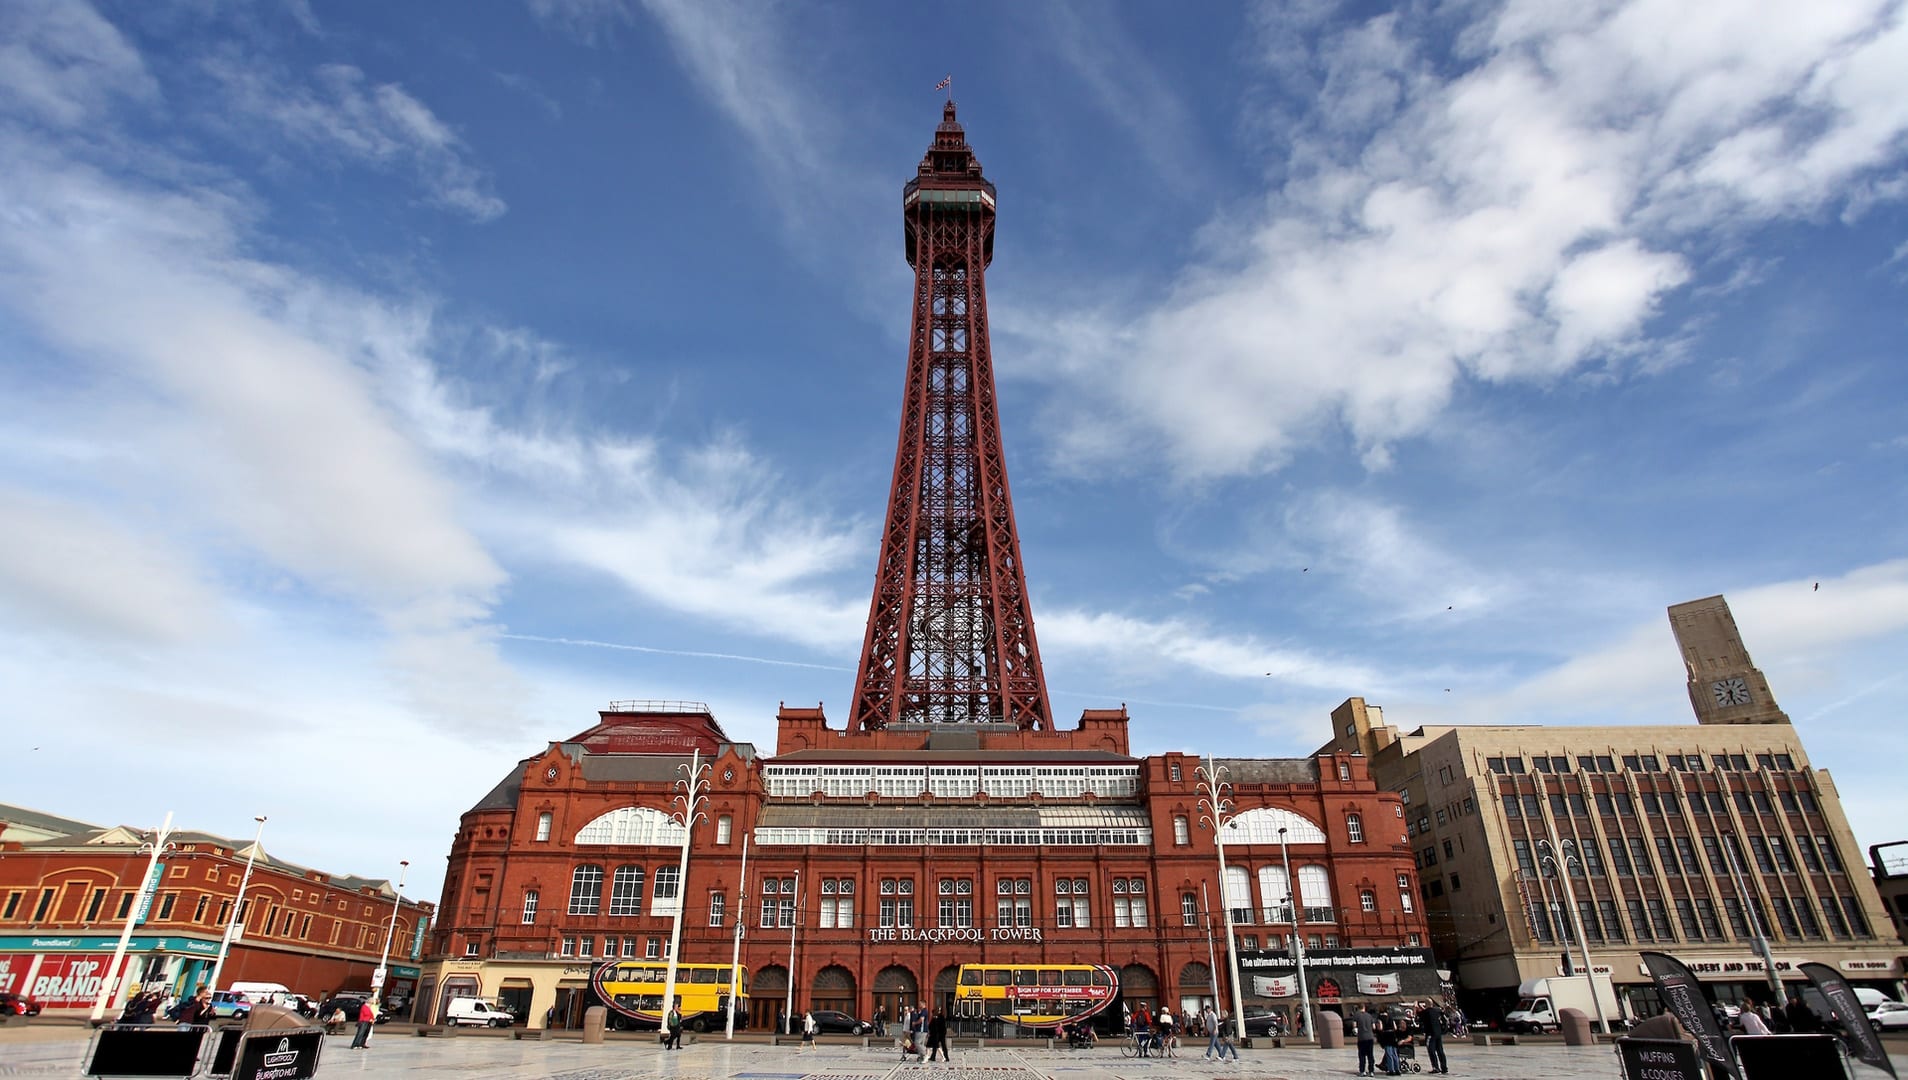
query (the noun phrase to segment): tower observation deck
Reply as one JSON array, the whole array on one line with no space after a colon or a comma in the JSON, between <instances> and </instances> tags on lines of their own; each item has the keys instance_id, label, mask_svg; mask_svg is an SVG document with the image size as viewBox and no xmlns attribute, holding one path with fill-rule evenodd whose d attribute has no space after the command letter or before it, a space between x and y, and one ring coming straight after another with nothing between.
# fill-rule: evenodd
<instances>
[{"instance_id":1,"label":"tower observation deck","mask_svg":"<svg viewBox=\"0 0 1908 1080\"><path fill-rule=\"evenodd\" d=\"M985 179L950 100L927 152L903 192L905 253L915 272L909 354L894 472L866 635L861 654L848 730L877 730L900 724L1003 724L1022 729L1051 730L1051 712L1035 639L1001 439L986 306L985 272L992 259L996 211L996 186Z\"/></svg>"}]
</instances>

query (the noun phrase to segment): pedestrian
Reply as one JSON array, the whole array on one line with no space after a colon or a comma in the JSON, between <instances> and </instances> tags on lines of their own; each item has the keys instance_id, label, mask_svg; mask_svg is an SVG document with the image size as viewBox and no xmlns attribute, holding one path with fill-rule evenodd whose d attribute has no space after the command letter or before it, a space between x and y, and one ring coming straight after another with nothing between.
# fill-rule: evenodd
<instances>
[{"instance_id":1,"label":"pedestrian","mask_svg":"<svg viewBox=\"0 0 1908 1080\"><path fill-rule=\"evenodd\" d=\"M1376 1036L1377 1047L1382 1050L1381 1070L1387 1075L1398 1075L1400 1071L1397 1045L1400 1035L1396 1019L1388 1010L1379 1015Z\"/></svg>"},{"instance_id":2,"label":"pedestrian","mask_svg":"<svg viewBox=\"0 0 1908 1080\"><path fill-rule=\"evenodd\" d=\"M1745 1034L1751 1036L1762 1036L1772 1034L1769 1026L1760 1014L1758 1005L1745 1004L1739 1015L1739 1021Z\"/></svg>"},{"instance_id":3,"label":"pedestrian","mask_svg":"<svg viewBox=\"0 0 1908 1080\"><path fill-rule=\"evenodd\" d=\"M1152 1032L1152 1017L1146 1005L1143 1001L1132 1015L1132 1027L1134 1036L1138 1045L1139 1057L1147 1057L1151 1048Z\"/></svg>"},{"instance_id":4,"label":"pedestrian","mask_svg":"<svg viewBox=\"0 0 1908 1080\"><path fill-rule=\"evenodd\" d=\"M1235 1061L1238 1053L1223 1039L1221 1022L1214 1007L1209 1003L1203 1007L1200 1016L1201 1024L1208 1036L1208 1045L1205 1056L1206 1060L1224 1060L1226 1049L1232 1049Z\"/></svg>"},{"instance_id":5,"label":"pedestrian","mask_svg":"<svg viewBox=\"0 0 1908 1080\"><path fill-rule=\"evenodd\" d=\"M667 1037L664 1043L664 1049L681 1050L682 1022L682 1016L680 1010L681 998L677 997L666 1015L665 1022L667 1033Z\"/></svg>"},{"instance_id":6,"label":"pedestrian","mask_svg":"<svg viewBox=\"0 0 1908 1080\"><path fill-rule=\"evenodd\" d=\"M1176 1042L1177 1034L1174 1019L1169 1007L1163 1003L1154 1023L1163 1057L1176 1057Z\"/></svg>"},{"instance_id":7,"label":"pedestrian","mask_svg":"<svg viewBox=\"0 0 1908 1080\"><path fill-rule=\"evenodd\" d=\"M153 1023L161 998L156 992L144 991L134 996L127 1004L118 1022L123 1025L144 1026Z\"/></svg>"},{"instance_id":8,"label":"pedestrian","mask_svg":"<svg viewBox=\"0 0 1908 1080\"><path fill-rule=\"evenodd\" d=\"M942 1061L949 1061L945 1015L941 1012L932 1012L928 1024L928 1060L933 1060L937 1050Z\"/></svg>"},{"instance_id":9,"label":"pedestrian","mask_svg":"<svg viewBox=\"0 0 1908 1080\"><path fill-rule=\"evenodd\" d=\"M929 1021L929 1014L925 1003L918 1002L910 1017L909 1028L916 1055L918 1061L925 1062L927 1052L927 1041Z\"/></svg>"},{"instance_id":10,"label":"pedestrian","mask_svg":"<svg viewBox=\"0 0 1908 1080\"><path fill-rule=\"evenodd\" d=\"M801 1049L807 1049L813 1046L817 1028L817 1024L811 1010L805 1010L802 1022Z\"/></svg>"},{"instance_id":11,"label":"pedestrian","mask_svg":"<svg viewBox=\"0 0 1908 1080\"><path fill-rule=\"evenodd\" d=\"M176 1006L168 1015L182 1028L197 1025L209 1024L215 1017L215 1012L211 997L210 986L202 986L195 995Z\"/></svg>"},{"instance_id":12,"label":"pedestrian","mask_svg":"<svg viewBox=\"0 0 1908 1080\"><path fill-rule=\"evenodd\" d=\"M1791 1032L1799 1034L1814 1033L1820 1029L1819 1019L1804 1001L1799 992L1791 992L1785 1014Z\"/></svg>"},{"instance_id":13,"label":"pedestrian","mask_svg":"<svg viewBox=\"0 0 1908 1080\"><path fill-rule=\"evenodd\" d=\"M1377 1017L1371 1013L1366 1006L1361 1005L1351 1018L1357 1045L1357 1075L1366 1076L1375 1075L1376 1069L1374 1050L1376 1043Z\"/></svg>"},{"instance_id":14,"label":"pedestrian","mask_svg":"<svg viewBox=\"0 0 1908 1080\"><path fill-rule=\"evenodd\" d=\"M360 1005L357 1019L358 1025L353 1041L350 1045L350 1049L366 1049L371 1036L376 1017L376 1012L371 999L366 997Z\"/></svg>"},{"instance_id":15,"label":"pedestrian","mask_svg":"<svg viewBox=\"0 0 1908 1080\"><path fill-rule=\"evenodd\" d=\"M873 1018L873 1022L876 1036L885 1038L886 1032L886 1019L884 1006L878 1006Z\"/></svg>"},{"instance_id":16,"label":"pedestrian","mask_svg":"<svg viewBox=\"0 0 1908 1080\"><path fill-rule=\"evenodd\" d=\"M1444 1010L1435 1004L1427 1001L1420 1010L1419 1021L1424 1033L1424 1043L1428 1059L1429 1071L1435 1074L1448 1074L1449 1070L1443 1042L1448 1026L1448 1018Z\"/></svg>"}]
</instances>

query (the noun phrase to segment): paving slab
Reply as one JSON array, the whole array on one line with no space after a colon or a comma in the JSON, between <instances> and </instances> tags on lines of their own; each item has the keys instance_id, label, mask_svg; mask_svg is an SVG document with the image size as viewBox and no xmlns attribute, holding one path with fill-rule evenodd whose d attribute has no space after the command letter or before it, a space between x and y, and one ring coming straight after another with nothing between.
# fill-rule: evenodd
<instances>
[{"instance_id":1,"label":"paving slab","mask_svg":"<svg viewBox=\"0 0 1908 1080\"><path fill-rule=\"evenodd\" d=\"M1312 1080L1355 1076L1355 1050L1323 1051L1307 1047L1244 1050L1239 1061L1203 1061L1199 1045L1175 1058L1126 1058L1112 1045L1093 1050L1039 1049L1023 1047L956 1049L950 1062L904 1063L893 1048L826 1044L807 1049L747 1042L699 1041L677 1052L646 1042L614 1041L592 1046L569 1040L536 1041L490 1038L418 1038L381 1031L366 1050L351 1050L348 1036L328 1037L318 1077L371 1080L428 1080L456 1077L495 1077L504 1080L1193 1080ZM1449 1053L1452 1076L1464 1080L1620 1080L1621 1073L1612 1046L1573 1047L1541 1045L1483 1048L1453 1043ZM0 1077L81 1078L90 1032L76 1028L41 1028L28 1035L0 1029ZM1857 1076L1863 1080L1887 1075L1857 1064ZM1896 1052L1897 1071L1908 1077L1908 1059Z\"/></svg>"}]
</instances>

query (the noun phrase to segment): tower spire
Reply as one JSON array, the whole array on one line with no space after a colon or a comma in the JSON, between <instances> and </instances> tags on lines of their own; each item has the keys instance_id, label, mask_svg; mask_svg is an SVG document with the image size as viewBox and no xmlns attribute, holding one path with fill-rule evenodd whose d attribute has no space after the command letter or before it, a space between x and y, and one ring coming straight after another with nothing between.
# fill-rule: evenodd
<instances>
[{"instance_id":1,"label":"tower spire","mask_svg":"<svg viewBox=\"0 0 1908 1080\"><path fill-rule=\"evenodd\" d=\"M915 276L908 367L894 475L848 730L876 730L898 723L1004 723L1024 729L1052 730L1051 714L1033 628L1003 453L989 338L984 279L993 251L996 191L967 142L951 98L915 176L904 187L904 247Z\"/></svg>"}]
</instances>

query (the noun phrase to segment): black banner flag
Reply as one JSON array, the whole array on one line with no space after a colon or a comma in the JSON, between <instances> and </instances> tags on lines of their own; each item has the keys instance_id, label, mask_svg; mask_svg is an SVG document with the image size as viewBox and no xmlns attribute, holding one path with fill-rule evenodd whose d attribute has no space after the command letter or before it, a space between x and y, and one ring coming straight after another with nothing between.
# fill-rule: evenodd
<instances>
[{"instance_id":1,"label":"black banner flag","mask_svg":"<svg viewBox=\"0 0 1908 1080\"><path fill-rule=\"evenodd\" d=\"M1673 956L1655 952L1642 952L1641 957L1668 1009L1695 1038L1704 1058L1720 1067L1728 1076L1740 1080L1740 1072L1698 980L1690 970Z\"/></svg>"},{"instance_id":2,"label":"black banner flag","mask_svg":"<svg viewBox=\"0 0 1908 1080\"><path fill-rule=\"evenodd\" d=\"M1859 1059L1872 1066L1887 1070L1891 1076L1897 1075L1859 1000L1845 979L1834 969L1820 963L1810 962L1797 965L1825 998L1847 1035L1847 1040Z\"/></svg>"}]
</instances>

